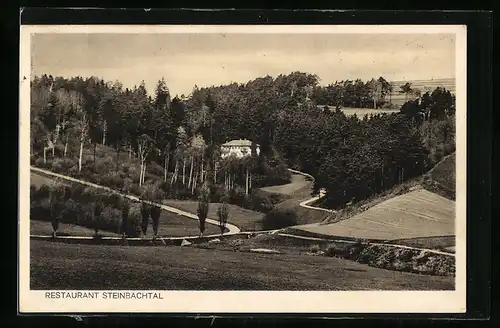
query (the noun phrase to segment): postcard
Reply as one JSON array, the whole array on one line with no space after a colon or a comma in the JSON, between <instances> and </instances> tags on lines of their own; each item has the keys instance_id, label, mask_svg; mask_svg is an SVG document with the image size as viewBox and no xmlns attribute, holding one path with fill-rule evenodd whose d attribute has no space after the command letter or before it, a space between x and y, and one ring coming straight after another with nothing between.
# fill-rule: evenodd
<instances>
[{"instance_id":1,"label":"postcard","mask_svg":"<svg viewBox=\"0 0 500 328\"><path fill-rule=\"evenodd\" d=\"M275 25L22 25L20 50L19 247L19 313L458 313L466 311L466 26L453 25L305 25L301 26Z\"/></svg>"}]
</instances>

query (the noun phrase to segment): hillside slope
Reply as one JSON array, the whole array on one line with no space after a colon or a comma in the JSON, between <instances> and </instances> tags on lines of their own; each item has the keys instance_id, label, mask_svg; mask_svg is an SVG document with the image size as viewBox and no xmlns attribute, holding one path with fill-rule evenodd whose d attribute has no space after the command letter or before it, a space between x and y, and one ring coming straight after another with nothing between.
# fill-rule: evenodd
<instances>
[{"instance_id":1,"label":"hillside slope","mask_svg":"<svg viewBox=\"0 0 500 328\"><path fill-rule=\"evenodd\" d=\"M446 246L454 244L455 222L455 152L445 158L432 169L421 177L414 179L371 198L351 205L326 218L323 222L293 227L294 234L325 235L350 239L377 240L391 240L403 243L417 238L422 239L424 244L428 244L430 239L437 237L439 242L430 243L442 246L444 237L446 237Z\"/></svg>"},{"instance_id":2,"label":"hillside slope","mask_svg":"<svg viewBox=\"0 0 500 328\"><path fill-rule=\"evenodd\" d=\"M441 161L432 169L423 176L422 181L422 186L426 189L449 199L455 200L456 188L456 156L454 152L446 157Z\"/></svg>"}]
</instances>

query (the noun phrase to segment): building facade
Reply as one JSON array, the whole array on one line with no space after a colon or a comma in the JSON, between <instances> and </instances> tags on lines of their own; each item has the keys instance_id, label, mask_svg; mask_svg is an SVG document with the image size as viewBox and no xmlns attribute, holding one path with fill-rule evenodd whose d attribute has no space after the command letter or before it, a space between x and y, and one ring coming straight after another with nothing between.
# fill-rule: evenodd
<instances>
[{"instance_id":1,"label":"building facade","mask_svg":"<svg viewBox=\"0 0 500 328\"><path fill-rule=\"evenodd\" d=\"M235 157L240 158L251 155L252 149L252 142L248 140L237 139L239 140L234 140L224 143L221 147L221 158L225 158L232 155L237 156ZM260 153L260 148L257 143L255 150L257 155L261 154Z\"/></svg>"}]
</instances>

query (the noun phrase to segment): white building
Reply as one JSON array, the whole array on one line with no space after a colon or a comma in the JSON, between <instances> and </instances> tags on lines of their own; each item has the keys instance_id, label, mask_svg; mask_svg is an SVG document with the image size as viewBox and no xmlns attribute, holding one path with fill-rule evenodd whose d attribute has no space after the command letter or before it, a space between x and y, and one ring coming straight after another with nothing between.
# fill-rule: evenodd
<instances>
[{"instance_id":1,"label":"white building","mask_svg":"<svg viewBox=\"0 0 500 328\"><path fill-rule=\"evenodd\" d=\"M234 154L237 158L241 158L245 156L251 155L252 147L252 142L248 140L244 140L238 139L239 140L234 140L224 143L221 147L221 158L225 158L229 156ZM260 153L260 148L258 144L256 144L256 154L259 155Z\"/></svg>"}]
</instances>

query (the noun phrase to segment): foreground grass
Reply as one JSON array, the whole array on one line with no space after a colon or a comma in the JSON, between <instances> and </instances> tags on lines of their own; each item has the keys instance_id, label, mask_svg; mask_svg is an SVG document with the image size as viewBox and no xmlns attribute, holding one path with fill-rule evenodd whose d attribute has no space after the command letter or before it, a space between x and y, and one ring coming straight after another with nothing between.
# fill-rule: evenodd
<instances>
[{"instance_id":1,"label":"foreground grass","mask_svg":"<svg viewBox=\"0 0 500 328\"><path fill-rule=\"evenodd\" d=\"M290 255L284 254L274 255L212 250L189 247L149 247L82 245L65 244L42 241L31 241L30 264L31 289L115 289L138 290L149 289L172 290L450 290L454 289L454 280L449 277L439 277L419 275L379 269L345 260L304 255Z\"/></svg>"}]
</instances>

